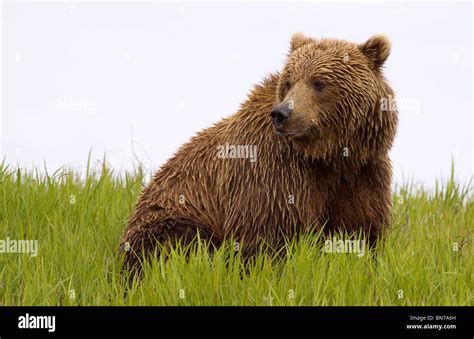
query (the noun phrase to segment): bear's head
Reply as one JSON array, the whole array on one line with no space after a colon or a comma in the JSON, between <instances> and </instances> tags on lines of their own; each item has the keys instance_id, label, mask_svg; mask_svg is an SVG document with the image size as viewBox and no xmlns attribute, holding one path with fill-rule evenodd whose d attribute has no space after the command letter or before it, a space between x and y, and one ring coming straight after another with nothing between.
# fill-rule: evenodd
<instances>
[{"instance_id":1,"label":"bear's head","mask_svg":"<svg viewBox=\"0 0 474 339\"><path fill-rule=\"evenodd\" d=\"M335 160L363 163L370 159L387 153L394 138L397 122L397 115L393 92L382 75L382 67L390 52L390 43L385 36L374 36L364 43L357 44L341 40L322 39L317 40L296 32L292 37L289 55L278 82L276 103L271 112L274 127L280 136L289 139L301 153L308 157L322 160L331 163Z\"/></svg>"}]
</instances>

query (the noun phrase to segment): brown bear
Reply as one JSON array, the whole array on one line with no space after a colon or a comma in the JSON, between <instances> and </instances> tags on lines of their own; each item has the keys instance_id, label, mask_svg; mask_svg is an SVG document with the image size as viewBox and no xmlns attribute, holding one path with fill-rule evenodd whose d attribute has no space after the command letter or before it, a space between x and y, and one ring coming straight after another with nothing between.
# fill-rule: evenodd
<instances>
[{"instance_id":1,"label":"brown bear","mask_svg":"<svg viewBox=\"0 0 474 339\"><path fill-rule=\"evenodd\" d=\"M285 240L309 230L322 230L325 236L339 230L361 234L372 245L382 236L389 221L391 202L391 182L392 172L389 152L396 132L397 118L393 92L382 74L382 67L390 52L390 43L386 37L378 35L361 44L329 39L317 40L296 32L292 37L287 61L281 73L271 75L254 88L238 112L201 132L184 145L162 166L142 193L131 217L121 245L126 267L136 268L142 256L153 252L159 243L171 246L177 242L187 243L199 233L200 238L218 245L231 238L240 243L245 253L252 253L262 243L277 249L285 245Z\"/></svg>"}]
</instances>

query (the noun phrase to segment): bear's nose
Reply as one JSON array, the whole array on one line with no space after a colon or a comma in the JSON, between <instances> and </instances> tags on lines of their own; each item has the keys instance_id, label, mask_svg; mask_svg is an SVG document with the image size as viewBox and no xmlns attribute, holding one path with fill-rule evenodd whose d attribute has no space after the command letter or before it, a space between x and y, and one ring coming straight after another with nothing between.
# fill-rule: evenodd
<instances>
[{"instance_id":1,"label":"bear's nose","mask_svg":"<svg viewBox=\"0 0 474 339\"><path fill-rule=\"evenodd\" d=\"M271 117L274 125L277 130L281 129L282 126L284 122L288 119L292 112L292 110L290 109L288 104L279 104L272 109L271 113Z\"/></svg>"}]
</instances>

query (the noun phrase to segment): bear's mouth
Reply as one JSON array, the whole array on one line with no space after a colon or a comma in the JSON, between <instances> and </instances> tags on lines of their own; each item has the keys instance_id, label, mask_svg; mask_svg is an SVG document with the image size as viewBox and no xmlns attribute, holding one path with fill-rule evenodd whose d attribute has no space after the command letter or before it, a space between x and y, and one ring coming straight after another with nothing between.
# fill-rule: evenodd
<instances>
[{"instance_id":1,"label":"bear's mouth","mask_svg":"<svg viewBox=\"0 0 474 339\"><path fill-rule=\"evenodd\" d=\"M285 137L290 138L297 138L305 136L311 128L307 128L305 129L300 131L292 132L278 131L278 133Z\"/></svg>"}]
</instances>

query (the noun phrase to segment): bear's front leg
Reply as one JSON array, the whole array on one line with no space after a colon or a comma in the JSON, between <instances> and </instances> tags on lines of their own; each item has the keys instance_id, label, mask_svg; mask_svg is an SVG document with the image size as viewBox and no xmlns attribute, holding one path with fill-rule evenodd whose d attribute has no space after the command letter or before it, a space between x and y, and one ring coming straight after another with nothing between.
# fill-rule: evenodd
<instances>
[{"instance_id":1,"label":"bear's front leg","mask_svg":"<svg viewBox=\"0 0 474 339\"><path fill-rule=\"evenodd\" d=\"M376 242L383 237L384 232L390 221L390 211L392 203L391 186L391 166L388 158L374 163L370 163L361 168L357 175L349 177L343 177L334 196L331 197L328 208L329 209L328 232L343 230L351 234L361 234L372 249L375 246Z\"/></svg>"},{"instance_id":2,"label":"bear's front leg","mask_svg":"<svg viewBox=\"0 0 474 339\"><path fill-rule=\"evenodd\" d=\"M129 226L124 236L118 252L124 257L123 269L132 273L133 275L141 272L143 261L148 259L155 254L159 255L160 249L164 249L168 250L180 243L184 247L196 238L198 231L202 239L206 239L208 234L203 230L198 230L198 223L183 217L175 216L168 216L164 218L158 218L148 219L146 222L142 220L134 220L130 221Z\"/></svg>"}]
</instances>

